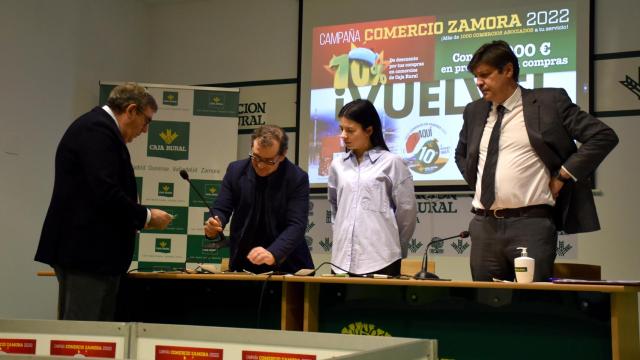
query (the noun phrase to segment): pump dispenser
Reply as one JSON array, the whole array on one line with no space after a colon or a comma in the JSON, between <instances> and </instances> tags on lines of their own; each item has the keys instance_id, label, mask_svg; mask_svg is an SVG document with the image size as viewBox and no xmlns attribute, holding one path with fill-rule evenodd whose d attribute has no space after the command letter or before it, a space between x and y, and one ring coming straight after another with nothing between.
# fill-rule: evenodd
<instances>
[{"instance_id":1,"label":"pump dispenser","mask_svg":"<svg viewBox=\"0 0 640 360\"><path fill-rule=\"evenodd\" d=\"M518 247L517 249L521 250L521 256L514 259L516 279L518 283L529 283L533 282L534 273L535 265L535 260L532 258L527 256L527 247Z\"/></svg>"}]
</instances>

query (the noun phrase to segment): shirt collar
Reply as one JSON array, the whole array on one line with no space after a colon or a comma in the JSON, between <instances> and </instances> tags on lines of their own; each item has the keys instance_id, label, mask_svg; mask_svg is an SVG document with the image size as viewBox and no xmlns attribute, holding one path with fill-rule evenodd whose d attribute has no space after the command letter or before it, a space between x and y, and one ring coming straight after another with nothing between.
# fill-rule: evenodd
<instances>
[{"instance_id":1,"label":"shirt collar","mask_svg":"<svg viewBox=\"0 0 640 360\"><path fill-rule=\"evenodd\" d=\"M383 149L379 147L375 147L375 148L369 150L364 153L364 156L368 156L370 161L374 164L380 156L382 156L382 155L384 151ZM343 161L348 159L352 156L356 156L355 155L350 149L350 151L344 154L343 157Z\"/></svg>"},{"instance_id":2,"label":"shirt collar","mask_svg":"<svg viewBox=\"0 0 640 360\"><path fill-rule=\"evenodd\" d=\"M512 95L506 100L501 104L504 108L505 106L506 111L511 111L521 100L522 99L521 90L520 86L518 86ZM497 104L494 104L493 109L497 108Z\"/></svg>"},{"instance_id":3,"label":"shirt collar","mask_svg":"<svg viewBox=\"0 0 640 360\"><path fill-rule=\"evenodd\" d=\"M108 113L115 122L119 130L120 128L119 124L113 112L108 105L105 105L101 108Z\"/></svg>"}]
</instances>

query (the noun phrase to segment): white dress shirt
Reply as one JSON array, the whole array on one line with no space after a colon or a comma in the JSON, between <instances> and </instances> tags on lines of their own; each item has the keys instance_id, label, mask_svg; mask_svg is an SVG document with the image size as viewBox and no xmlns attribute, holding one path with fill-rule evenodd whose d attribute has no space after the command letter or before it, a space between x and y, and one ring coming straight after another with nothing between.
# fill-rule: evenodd
<instances>
[{"instance_id":1,"label":"white dress shirt","mask_svg":"<svg viewBox=\"0 0 640 360\"><path fill-rule=\"evenodd\" d=\"M555 202L549 186L550 180L550 173L531 145L529 139L524 120L521 90L518 86L514 93L502 104L506 108L502 123L499 144L499 153L496 171L495 187L496 197L491 209L510 208L516 208L534 205L546 204L554 206ZM481 182L489 140L493 127L497 120L497 104L493 103L485 126L480 145L476 191L471 205L476 208L484 208L480 202L481 190Z\"/></svg>"},{"instance_id":2,"label":"white dress shirt","mask_svg":"<svg viewBox=\"0 0 640 360\"><path fill-rule=\"evenodd\" d=\"M407 166L399 156L376 147L364 153L361 163L358 163L355 153L350 152L335 158L331 165L328 183L328 197L331 205L333 225L333 240L331 262L347 271L357 274L362 274L379 270L406 256L409 242L413 234L416 224L417 209L412 176ZM333 267L335 273L345 272Z\"/></svg>"}]
</instances>

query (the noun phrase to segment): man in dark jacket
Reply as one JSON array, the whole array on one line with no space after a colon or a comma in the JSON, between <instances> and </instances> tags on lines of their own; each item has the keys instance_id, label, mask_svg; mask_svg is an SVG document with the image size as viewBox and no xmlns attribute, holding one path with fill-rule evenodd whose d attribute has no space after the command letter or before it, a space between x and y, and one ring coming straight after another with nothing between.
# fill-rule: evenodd
<instances>
[{"instance_id":1,"label":"man in dark jacket","mask_svg":"<svg viewBox=\"0 0 640 360\"><path fill-rule=\"evenodd\" d=\"M505 41L495 41L479 47L467 67L473 74L484 97L466 105L463 116L464 121L455 153L456 162L467 183L475 190L471 211L475 214L469 226L472 243L470 260L472 276L475 281L513 280L515 276L514 259L522 254L518 247L528 247L528 255L535 259L534 281L547 281L552 274L557 242L557 231L562 230L568 233L595 231L600 227L590 186L592 173L619 141L615 132L600 120L581 110L571 100L563 89L546 88L530 90L518 86L519 68L518 59ZM580 141L581 147L577 147L575 141Z\"/></svg>"},{"instance_id":2,"label":"man in dark jacket","mask_svg":"<svg viewBox=\"0 0 640 360\"><path fill-rule=\"evenodd\" d=\"M149 209L137 203L137 192L134 172L126 144L147 131L149 123L158 107L153 97L143 87L128 82L113 89L104 108L97 107L75 120L66 131L58 146L55 158L55 178L52 199L45 219L35 260L51 265L54 269L59 282L58 319L113 321L120 278L129 268L133 255L136 232L144 227L163 229L171 222L171 215L159 209Z\"/></svg>"},{"instance_id":3,"label":"man in dark jacket","mask_svg":"<svg viewBox=\"0 0 640 360\"><path fill-rule=\"evenodd\" d=\"M220 233L231 217L230 242L231 256L229 269L239 271L245 270L255 273L274 271L292 273L303 268L314 268L310 253L304 238L308 219L309 193L309 181L306 173L287 159L288 138L285 132L277 126L265 125L255 130L252 139L251 152L248 159L231 162L224 177L220 193L213 207L213 217L208 219L205 225L205 235L211 238L215 237Z\"/></svg>"}]
</instances>

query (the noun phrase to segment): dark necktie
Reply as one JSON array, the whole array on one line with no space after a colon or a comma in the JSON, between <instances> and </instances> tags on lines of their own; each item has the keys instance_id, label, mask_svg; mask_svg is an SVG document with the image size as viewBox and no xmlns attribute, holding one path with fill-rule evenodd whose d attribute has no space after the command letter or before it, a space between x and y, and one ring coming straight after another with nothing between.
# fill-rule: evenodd
<instances>
[{"instance_id":1,"label":"dark necktie","mask_svg":"<svg viewBox=\"0 0 640 360\"><path fill-rule=\"evenodd\" d=\"M481 182L481 195L480 202L486 210L489 210L495 201L495 179L499 150L499 143L501 128L501 124L506 110L504 106L498 104L497 109L497 119L494 125L490 137Z\"/></svg>"}]
</instances>

